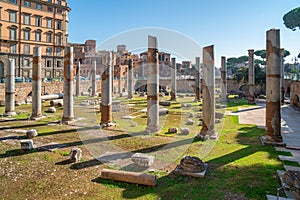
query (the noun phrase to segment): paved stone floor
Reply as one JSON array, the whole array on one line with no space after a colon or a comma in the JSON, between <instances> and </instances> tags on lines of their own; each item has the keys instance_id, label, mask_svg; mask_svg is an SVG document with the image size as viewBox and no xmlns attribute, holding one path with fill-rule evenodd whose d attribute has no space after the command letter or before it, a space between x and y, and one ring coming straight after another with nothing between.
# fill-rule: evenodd
<instances>
[{"instance_id":1,"label":"paved stone floor","mask_svg":"<svg viewBox=\"0 0 300 200\"><path fill-rule=\"evenodd\" d=\"M293 156L286 156L280 155L278 159L298 162L300 166L300 113L299 109L296 109L288 105L282 106L282 111L281 115L282 119L281 125L281 129L283 140L286 145L286 148L278 147L275 149L278 151L290 152ZM227 113L233 115L239 115L239 124L254 124L261 128L265 129L265 113L266 111L264 102L260 102L256 104L258 105L248 108L239 108L238 112ZM300 170L300 167L285 166L285 170ZM279 198L283 200L294 199L292 195L287 191L286 192L287 198ZM266 195L268 200L277 199L275 196ZM279 170L278 175L280 179L285 172Z\"/></svg>"}]
</instances>

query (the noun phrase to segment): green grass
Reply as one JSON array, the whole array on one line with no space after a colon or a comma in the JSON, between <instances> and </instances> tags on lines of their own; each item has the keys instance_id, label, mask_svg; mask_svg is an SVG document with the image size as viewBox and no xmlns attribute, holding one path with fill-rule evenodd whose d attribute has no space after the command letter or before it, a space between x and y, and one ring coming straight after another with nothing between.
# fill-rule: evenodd
<instances>
[{"instance_id":1,"label":"green grass","mask_svg":"<svg viewBox=\"0 0 300 200\"><path fill-rule=\"evenodd\" d=\"M178 149L186 147L186 151L173 162L161 169L157 169L150 173L157 176L157 187L149 187L100 179L100 172L102 168L121 169L117 166L112 164L104 164L94 159L87 148L82 143L78 133L74 127L61 125L50 126L45 124L61 117L62 111L58 109L58 113L51 115L40 121L30 121L4 122L2 126L18 126L23 125L27 128L34 128L38 130L39 136L33 139L35 144L48 144L53 142L66 145L52 152L44 151L38 151L24 152L19 149L19 143L2 142L0 146L0 194L5 199L114 199L151 199L174 200L189 199L193 200L222 199L265 199L266 194L276 195L276 189L280 184L276 170L283 169L283 164L292 164L278 160L278 154L288 155L287 153L277 152L273 147L262 146L259 137L264 135L264 130L258 128L254 125L239 125L237 116L225 116L223 128L217 129L222 133L218 142L194 140L190 145L179 145L167 153L160 156L157 160L172 160ZM191 126L191 135L183 136L169 135L165 134L169 127L178 127L178 121L185 123L189 112L199 113L198 104L193 102L194 97L186 97L172 103L169 115L161 118L163 122L162 131L158 134L145 135L144 132L147 118L145 114L137 115L133 120L142 127L129 127L129 121L123 120L114 128L107 131L107 135L112 138L110 142L124 150L139 152L143 149L154 154L157 150L156 146L165 145L170 143L187 139L193 139L194 135L198 133L201 127L197 126L198 119L194 118L196 126ZM205 179L198 179L176 175L173 171L176 166L184 155L192 155L200 157L210 165ZM122 105L134 104L134 108L129 112L135 112L144 108L146 99L139 97L129 101L121 98ZM74 147L82 148L83 154L81 162L77 163L67 163L69 152ZM247 101L235 98L229 100L227 110L237 111L239 106L248 107ZM178 108L180 103L193 103L192 108L184 109ZM23 113L30 112L30 106L22 106ZM95 111L86 109L86 116L90 115ZM95 115L99 121L99 114ZM44 103L45 109L48 103ZM6 137L5 133L0 137Z\"/></svg>"}]
</instances>

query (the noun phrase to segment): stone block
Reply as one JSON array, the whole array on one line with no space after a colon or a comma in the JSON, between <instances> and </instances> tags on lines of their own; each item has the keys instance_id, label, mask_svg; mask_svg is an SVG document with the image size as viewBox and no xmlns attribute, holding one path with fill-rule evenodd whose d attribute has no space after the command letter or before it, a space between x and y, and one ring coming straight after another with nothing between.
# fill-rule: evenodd
<instances>
[{"instance_id":1,"label":"stone block","mask_svg":"<svg viewBox=\"0 0 300 200\"><path fill-rule=\"evenodd\" d=\"M222 119L224 116L224 114L219 112L216 112L215 114L215 118L220 119Z\"/></svg>"},{"instance_id":2,"label":"stone block","mask_svg":"<svg viewBox=\"0 0 300 200\"><path fill-rule=\"evenodd\" d=\"M158 103L160 104L158 105L165 106L170 106L171 104L171 102L169 101L163 101Z\"/></svg>"},{"instance_id":3,"label":"stone block","mask_svg":"<svg viewBox=\"0 0 300 200\"><path fill-rule=\"evenodd\" d=\"M134 122L131 122L130 125L130 127L136 127L138 125Z\"/></svg>"},{"instance_id":4,"label":"stone block","mask_svg":"<svg viewBox=\"0 0 300 200\"><path fill-rule=\"evenodd\" d=\"M121 102L119 101L113 101L112 104L112 112L116 112L120 111L121 107Z\"/></svg>"},{"instance_id":5,"label":"stone block","mask_svg":"<svg viewBox=\"0 0 300 200\"><path fill-rule=\"evenodd\" d=\"M178 129L176 128L169 128L168 131L168 133L172 134L173 133L177 133L178 131Z\"/></svg>"},{"instance_id":6,"label":"stone block","mask_svg":"<svg viewBox=\"0 0 300 200\"><path fill-rule=\"evenodd\" d=\"M91 94L88 92L83 92L82 91L81 96L89 96Z\"/></svg>"},{"instance_id":7,"label":"stone block","mask_svg":"<svg viewBox=\"0 0 300 200\"><path fill-rule=\"evenodd\" d=\"M26 134L29 139L36 137L38 134L36 130L35 129L31 129L31 130L26 131Z\"/></svg>"},{"instance_id":8,"label":"stone block","mask_svg":"<svg viewBox=\"0 0 300 200\"><path fill-rule=\"evenodd\" d=\"M155 156L146 154L140 153L135 153L131 158L132 162L133 162L138 165L140 166L147 167L151 166L154 162L154 157Z\"/></svg>"},{"instance_id":9,"label":"stone block","mask_svg":"<svg viewBox=\"0 0 300 200\"><path fill-rule=\"evenodd\" d=\"M29 150L33 149L33 141L31 140L22 140L20 141L21 149L24 150Z\"/></svg>"},{"instance_id":10,"label":"stone block","mask_svg":"<svg viewBox=\"0 0 300 200\"><path fill-rule=\"evenodd\" d=\"M159 116L163 116L168 114L169 113L168 109L164 108L160 108L159 111Z\"/></svg>"},{"instance_id":11,"label":"stone block","mask_svg":"<svg viewBox=\"0 0 300 200\"><path fill-rule=\"evenodd\" d=\"M188 119L188 122L187 120L186 125L193 125L194 123L194 121L190 119Z\"/></svg>"},{"instance_id":12,"label":"stone block","mask_svg":"<svg viewBox=\"0 0 300 200\"><path fill-rule=\"evenodd\" d=\"M84 100L79 104L82 106L86 106L90 105L90 104L89 100Z\"/></svg>"},{"instance_id":13,"label":"stone block","mask_svg":"<svg viewBox=\"0 0 300 200\"><path fill-rule=\"evenodd\" d=\"M70 161L72 162L76 162L80 161L80 160L82 156L82 150L78 148L73 148L70 153Z\"/></svg>"},{"instance_id":14,"label":"stone block","mask_svg":"<svg viewBox=\"0 0 300 200\"><path fill-rule=\"evenodd\" d=\"M54 107L49 107L48 110L49 113L55 113L56 112L56 108Z\"/></svg>"},{"instance_id":15,"label":"stone block","mask_svg":"<svg viewBox=\"0 0 300 200\"><path fill-rule=\"evenodd\" d=\"M219 119L215 119L215 124L221 123L221 120Z\"/></svg>"},{"instance_id":16,"label":"stone block","mask_svg":"<svg viewBox=\"0 0 300 200\"><path fill-rule=\"evenodd\" d=\"M193 118L194 117L194 113L189 113L188 116L189 118Z\"/></svg>"},{"instance_id":17,"label":"stone block","mask_svg":"<svg viewBox=\"0 0 300 200\"><path fill-rule=\"evenodd\" d=\"M188 135L190 133L190 129L188 128L181 128L180 131L181 134L184 135Z\"/></svg>"},{"instance_id":18,"label":"stone block","mask_svg":"<svg viewBox=\"0 0 300 200\"><path fill-rule=\"evenodd\" d=\"M186 104L186 107L192 107L192 104Z\"/></svg>"},{"instance_id":19,"label":"stone block","mask_svg":"<svg viewBox=\"0 0 300 200\"><path fill-rule=\"evenodd\" d=\"M202 115L200 114L196 114L196 118L202 118Z\"/></svg>"}]
</instances>

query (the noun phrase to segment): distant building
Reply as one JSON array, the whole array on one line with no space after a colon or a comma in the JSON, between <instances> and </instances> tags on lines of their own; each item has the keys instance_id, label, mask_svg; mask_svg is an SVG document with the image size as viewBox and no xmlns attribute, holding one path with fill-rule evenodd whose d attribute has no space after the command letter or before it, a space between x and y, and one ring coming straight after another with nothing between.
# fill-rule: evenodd
<instances>
[{"instance_id":1,"label":"distant building","mask_svg":"<svg viewBox=\"0 0 300 200\"><path fill-rule=\"evenodd\" d=\"M0 3L0 77L5 77L5 69L9 64L9 59L14 59L16 66L16 77L32 77L32 69L33 47L38 46L42 46L42 77L63 77L63 60L64 52L68 39L68 25L69 21L68 16L71 9L68 6L66 0L1 0Z\"/></svg>"}]
</instances>

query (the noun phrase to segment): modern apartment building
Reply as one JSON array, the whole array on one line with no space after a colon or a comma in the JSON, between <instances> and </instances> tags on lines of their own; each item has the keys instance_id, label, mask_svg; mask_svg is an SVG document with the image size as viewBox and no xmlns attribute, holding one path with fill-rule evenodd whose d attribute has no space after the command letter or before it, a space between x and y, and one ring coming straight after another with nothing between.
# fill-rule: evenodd
<instances>
[{"instance_id":1,"label":"modern apartment building","mask_svg":"<svg viewBox=\"0 0 300 200\"><path fill-rule=\"evenodd\" d=\"M42 76L47 78L62 77L63 75L63 63L64 49L68 42L68 14L70 11L66 0L0 0L0 77L4 77L6 73L5 69L9 64L9 59L14 59L16 64L16 77L32 77L32 67L33 47L38 46L42 47Z\"/></svg>"}]
</instances>

